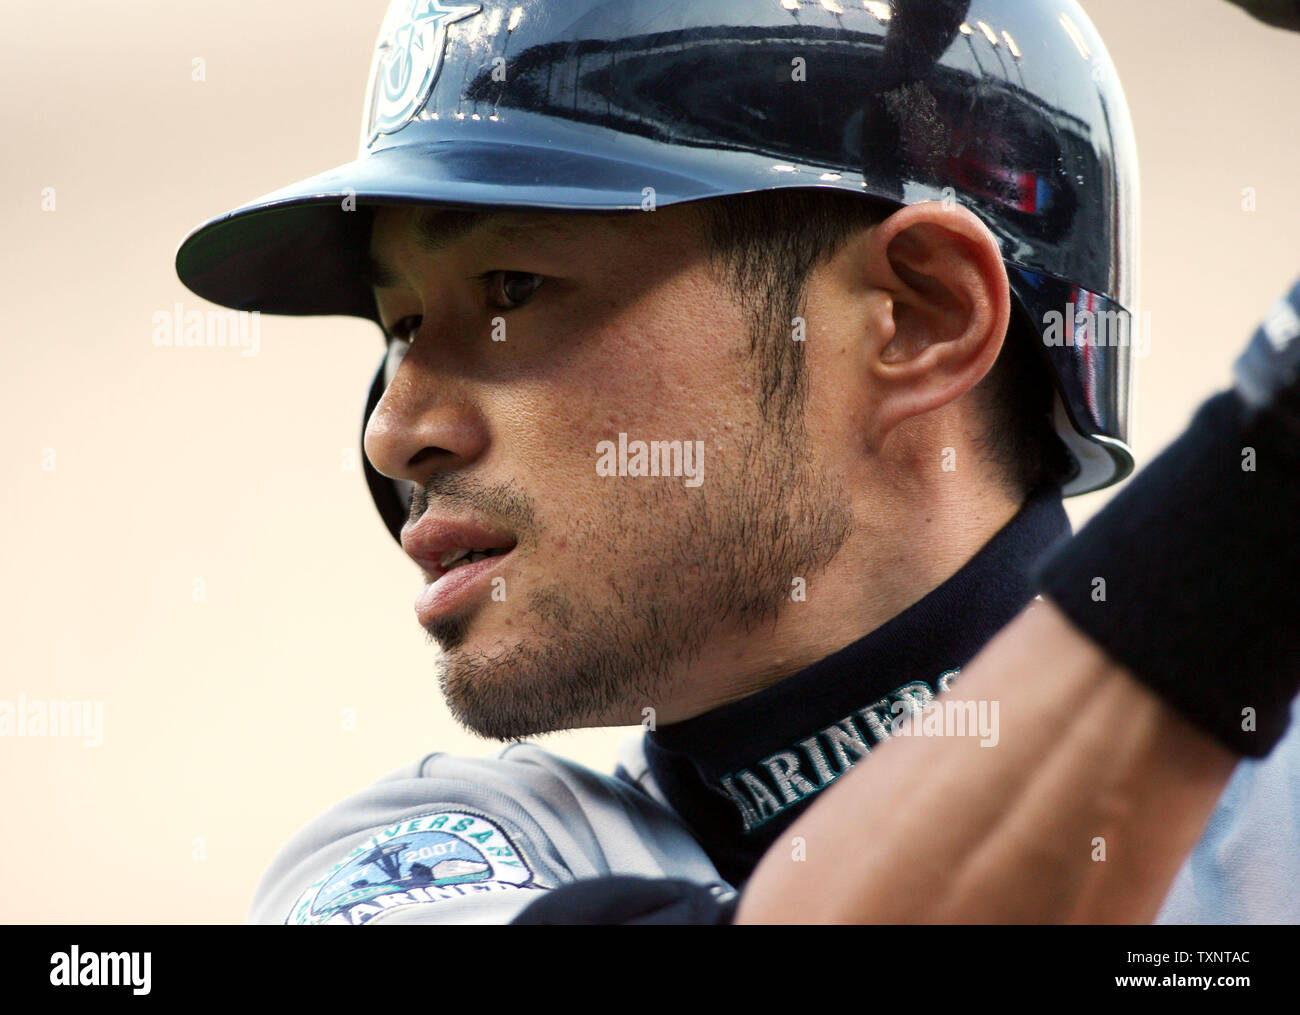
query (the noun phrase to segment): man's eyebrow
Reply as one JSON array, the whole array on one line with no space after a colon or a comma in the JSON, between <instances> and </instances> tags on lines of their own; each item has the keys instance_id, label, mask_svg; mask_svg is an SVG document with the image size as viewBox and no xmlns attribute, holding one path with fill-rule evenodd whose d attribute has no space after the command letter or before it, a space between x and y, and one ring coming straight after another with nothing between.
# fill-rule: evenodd
<instances>
[{"instance_id":1,"label":"man's eyebrow","mask_svg":"<svg viewBox=\"0 0 1300 1015\"><path fill-rule=\"evenodd\" d=\"M445 249L456 241L478 230L486 231L503 240L514 242L534 241L548 236L569 239L577 233L572 226L555 217L506 209L473 210L453 209L418 209L413 224L417 246L424 252L432 253ZM372 288L394 287L400 284L401 278L395 267L368 254L363 265L363 282Z\"/></svg>"}]
</instances>

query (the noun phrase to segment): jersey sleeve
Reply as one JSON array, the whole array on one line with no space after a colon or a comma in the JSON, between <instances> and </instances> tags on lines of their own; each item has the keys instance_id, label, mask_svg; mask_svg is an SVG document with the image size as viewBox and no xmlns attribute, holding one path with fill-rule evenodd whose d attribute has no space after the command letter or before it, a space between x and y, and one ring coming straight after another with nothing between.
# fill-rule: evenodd
<instances>
[{"instance_id":1,"label":"jersey sleeve","mask_svg":"<svg viewBox=\"0 0 1300 1015\"><path fill-rule=\"evenodd\" d=\"M1292 703L1289 730L1266 758L1244 758L1236 768L1209 819L1200 840L1182 864L1154 922L1162 924L1300 924L1300 697Z\"/></svg>"},{"instance_id":2,"label":"jersey sleeve","mask_svg":"<svg viewBox=\"0 0 1300 1015\"><path fill-rule=\"evenodd\" d=\"M435 754L390 775L323 814L295 836L270 865L255 893L248 921L259 924L342 924L389 923L506 924L543 894L566 885L614 876L681 880L729 889L676 815L632 786L551 754L531 744L513 744L488 759Z\"/></svg>"}]
</instances>

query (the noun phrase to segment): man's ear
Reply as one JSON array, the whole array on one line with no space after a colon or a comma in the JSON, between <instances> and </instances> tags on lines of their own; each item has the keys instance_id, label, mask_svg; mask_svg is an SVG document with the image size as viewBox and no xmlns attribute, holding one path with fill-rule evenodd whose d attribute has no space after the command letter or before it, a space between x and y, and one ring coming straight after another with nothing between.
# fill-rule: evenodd
<instances>
[{"instance_id":1,"label":"man's ear","mask_svg":"<svg viewBox=\"0 0 1300 1015\"><path fill-rule=\"evenodd\" d=\"M866 252L867 282L883 297L864 363L873 391L869 439L877 448L900 423L953 402L975 386L994 365L1004 341L1010 317L1010 288L997 241L981 220L962 206L930 202L901 208L869 233Z\"/></svg>"}]
</instances>

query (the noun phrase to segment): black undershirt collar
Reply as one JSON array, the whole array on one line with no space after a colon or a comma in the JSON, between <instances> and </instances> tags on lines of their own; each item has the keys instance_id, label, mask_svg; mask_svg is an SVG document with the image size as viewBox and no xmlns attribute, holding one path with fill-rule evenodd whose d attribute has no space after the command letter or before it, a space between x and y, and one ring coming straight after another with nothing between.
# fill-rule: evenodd
<instances>
[{"instance_id":1,"label":"black undershirt collar","mask_svg":"<svg viewBox=\"0 0 1300 1015\"><path fill-rule=\"evenodd\" d=\"M888 734L889 725L909 698L916 702L945 689L960 669L1033 598L1032 564L1071 530L1058 487L1032 495L1016 516L947 581L864 638L768 688L694 718L645 734L645 752L651 775L724 876L733 886L743 884L765 851L831 781Z\"/></svg>"}]
</instances>

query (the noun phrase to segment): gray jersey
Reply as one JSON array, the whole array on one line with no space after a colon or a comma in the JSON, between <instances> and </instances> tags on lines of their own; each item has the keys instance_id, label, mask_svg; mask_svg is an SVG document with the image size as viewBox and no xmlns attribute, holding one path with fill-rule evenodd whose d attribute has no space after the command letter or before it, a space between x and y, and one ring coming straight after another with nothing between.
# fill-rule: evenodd
<instances>
[{"instance_id":1,"label":"gray jersey","mask_svg":"<svg viewBox=\"0 0 1300 1015\"><path fill-rule=\"evenodd\" d=\"M681 878L730 890L679 818L658 799L639 759L638 736L625 747L622 760L645 793L621 780L592 771L531 744L511 744L486 759L434 754L399 770L333 808L307 826L276 857L257 888L249 919L258 924L371 923L507 924L542 891L581 879L611 875Z\"/></svg>"}]
</instances>

